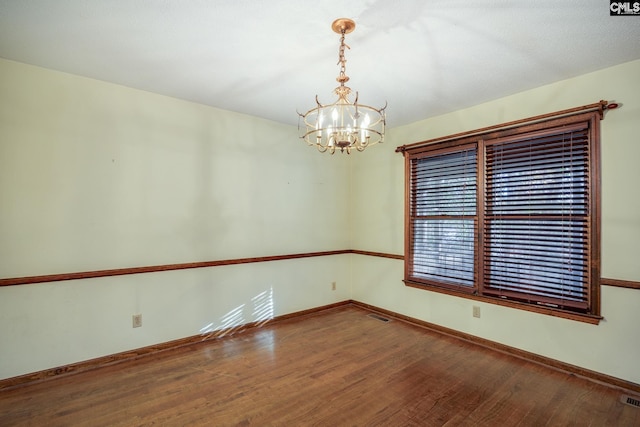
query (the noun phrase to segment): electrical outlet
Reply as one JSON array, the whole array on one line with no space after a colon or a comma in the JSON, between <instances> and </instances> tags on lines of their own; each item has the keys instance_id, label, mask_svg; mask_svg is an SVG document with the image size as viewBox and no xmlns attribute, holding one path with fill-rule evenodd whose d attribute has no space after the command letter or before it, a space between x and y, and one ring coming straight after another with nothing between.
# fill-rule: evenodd
<instances>
[{"instance_id":1,"label":"electrical outlet","mask_svg":"<svg viewBox=\"0 0 640 427\"><path fill-rule=\"evenodd\" d=\"M478 306L473 306L473 317L478 318L480 318L480 307Z\"/></svg>"},{"instance_id":2,"label":"electrical outlet","mask_svg":"<svg viewBox=\"0 0 640 427\"><path fill-rule=\"evenodd\" d=\"M335 292L336 288L336 282L334 282L336 281L332 282L332 290L334 290Z\"/></svg>"},{"instance_id":3,"label":"electrical outlet","mask_svg":"<svg viewBox=\"0 0 640 427\"><path fill-rule=\"evenodd\" d=\"M137 328L142 326L142 314L134 314L132 317L132 326L133 328Z\"/></svg>"}]
</instances>

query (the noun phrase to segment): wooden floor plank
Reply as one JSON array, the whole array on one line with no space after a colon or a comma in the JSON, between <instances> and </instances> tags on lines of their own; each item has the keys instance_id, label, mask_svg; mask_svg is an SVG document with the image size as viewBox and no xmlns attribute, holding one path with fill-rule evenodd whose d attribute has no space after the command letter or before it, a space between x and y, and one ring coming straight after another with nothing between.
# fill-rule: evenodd
<instances>
[{"instance_id":1,"label":"wooden floor plank","mask_svg":"<svg viewBox=\"0 0 640 427\"><path fill-rule=\"evenodd\" d=\"M640 409L619 402L621 391L397 320L385 322L366 316L369 312L359 307L345 306L312 315L271 324L221 339L188 346L141 359L0 392L0 426L124 426L147 425L180 426L190 425L225 426L527 426L640 426Z\"/></svg>"}]
</instances>

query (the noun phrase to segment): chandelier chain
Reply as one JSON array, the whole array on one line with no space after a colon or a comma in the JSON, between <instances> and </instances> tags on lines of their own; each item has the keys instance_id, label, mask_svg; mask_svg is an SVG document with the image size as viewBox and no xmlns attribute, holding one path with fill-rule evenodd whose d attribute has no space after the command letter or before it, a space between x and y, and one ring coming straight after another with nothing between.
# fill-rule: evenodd
<instances>
[{"instance_id":1,"label":"chandelier chain","mask_svg":"<svg viewBox=\"0 0 640 427\"><path fill-rule=\"evenodd\" d=\"M338 63L336 63L340 65L339 77L336 79L343 87L345 82L349 80L348 76L346 76L346 67L345 48L350 49L350 47L345 42L345 31L343 28L341 31L341 35L339 51L339 56Z\"/></svg>"}]
</instances>

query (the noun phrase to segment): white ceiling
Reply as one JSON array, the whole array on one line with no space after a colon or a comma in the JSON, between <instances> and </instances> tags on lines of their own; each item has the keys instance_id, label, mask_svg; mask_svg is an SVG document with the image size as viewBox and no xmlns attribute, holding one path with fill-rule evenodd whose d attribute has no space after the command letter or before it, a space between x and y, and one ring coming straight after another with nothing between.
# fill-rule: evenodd
<instances>
[{"instance_id":1,"label":"white ceiling","mask_svg":"<svg viewBox=\"0 0 640 427\"><path fill-rule=\"evenodd\" d=\"M296 111L304 112L313 106L316 93L322 103L334 102L333 90L337 85L339 36L330 29L335 18L346 17L356 20L356 30L347 36L346 71L351 78L349 86L360 93L360 101L379 108L387 102L388 126L396 126L469 106L542 85L640 58L640 16L609 16L609 2L601 0L194 0L0 0L0 57L106 81L294 125L298 118Z\"/></svg>"}]
</instances>

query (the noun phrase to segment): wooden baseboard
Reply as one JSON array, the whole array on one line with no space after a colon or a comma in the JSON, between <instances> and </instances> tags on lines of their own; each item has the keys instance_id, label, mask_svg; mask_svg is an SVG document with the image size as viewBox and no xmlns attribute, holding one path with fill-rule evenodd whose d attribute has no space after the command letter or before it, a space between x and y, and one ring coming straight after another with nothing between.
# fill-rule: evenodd
<instances>
[{"instance_id":1,"label":"wooden baseboard","mask_svg":"<svg viewBox=\"0 0 640 427\"><path fill-rule=\"evenodd\" d=\"M138 359L181 347L205 342L222 338L260 327L268 323L279 322L318 314L327 310L347 305L351 305L421 327L438 333L459 339L554 369L584 378L597 383L636 394L640 394L640 384L631 382L577 366L495 342L414 318L354 300L347 300L340 302L284 315L260 322L253 322L217 331L207 334L197 335L89 360L6 379L0 381L0 391L87 371L115 364Z\"/></svg>"},{"instance_id":2,"label":"wooden baseboard","mask_svg":"<svg viewBox=\"0 0 640 427\"><path fill-rule=\"evenodd\" d=\"M201 343L226 337L263 326L268 323L280 322L305 316L317 314L326 310L351 304L350 299L340 302L275 317L271 319L249 323L204 334L196 335L123 352L53 368L6 379L0 381L0 390L4 390L83 372L99 368L158 354L158 353L182 347Z\"/></svg>"},{"instance_id":3,"label":"wooden baseboard","mask_svg":"<svg viewBox=\"0 0 640 427\"><path fill-rule=\"evenodd\" d=\"M570 364L550 358L492 341L438 325L407 316L364 303L352 300L351 304L362 308L371 311L433 331L469 342L525 360L543 365L550 368L558 370L587 379L594 382L625 391L640 394L640 384L635 383Z\"/></svg>"}]
</instances>

